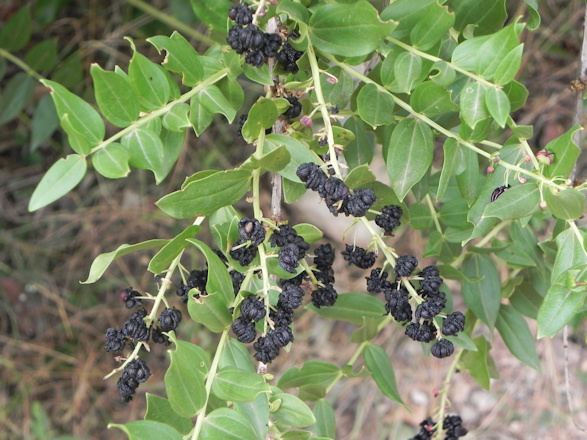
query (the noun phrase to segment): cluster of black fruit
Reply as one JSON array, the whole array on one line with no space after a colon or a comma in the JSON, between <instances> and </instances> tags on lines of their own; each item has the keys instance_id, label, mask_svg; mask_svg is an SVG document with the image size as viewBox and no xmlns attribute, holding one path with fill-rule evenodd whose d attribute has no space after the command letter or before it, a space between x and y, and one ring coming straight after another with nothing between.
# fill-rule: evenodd
<instances>
[{"instance_id":1,"label":"cluster of black fruit","mask_svg":"<svg viewBox=\"0 0 587 440\"><path fill-rule=\"evenodd\" d=\"M244 218L239 221L239 238L230 251L230 256L237 261L243 266L248 266L255 258L257 254L257 248L265 240L265 230L259 220L255 219Z\"/></svg>"},{"instance_id":2,"label":"cluster of black fruit","mask_svg":"<svg viewBox=\"0 0 587 440\"><path fill-rule=\"evenodd\" d=\"M281 268L288 272L293 273L295 272L301 259L305 257L306 253L309 249L309 245L305 241L295 230L294 228L288 225L282 225L270 236L270 244L274 247L279 247L278 256L278 261Z\"/></svg>"},{"instance_id":3,"label":"cluster of black fruit","mask_svg":"<svg viewBox=\"0 0 587 440\"><path fill-rule=\"evenodd\" d=\"M232 7L229 11L229 18L236 23L229 29L227 41L231 48L239 54L244 54L246 63L258 67L266 63L269 58L276 58L279 64L284 71L294 73L298 71L297 60L301 57L303 53L296 50L287 42L283 43L280 34L266 33L253 24L253 14L250 8L245 5L240 4Z\"/></svg>"},{"instance_id":4,"label":"cluster of black fruit","mask_svg":"<svg viewBox=\"0 0 587 440\"><path fill-rule=\"evenodd\" d=\"M405 255L399 257L396 263L395 272L396 277L394 281L387 280L388 273L379 268L373 269L367 280L367 290L371 293L378 293L383 292L386 302L386 310L398 323L408 323L405 332L407 336L416 341L425 343L430 342L437 338L437 330L433 322L434 318L440 314L446 305L446 295L439 290L443 282L437 267L432 265L425 268L419 273L419 285L418 296L423 299L417 306L414 313L409 301L411 296L403 283L402 279L411 275L419 264L414 256ZM444 336L451 336L455 335L464 329L465 317L461 312L456 311L444 318L441 331ZM454 351L454 345L447 339L441 338L432 345L431 352L433 356L440 358L449 357Z\"/></svg>"},{"instance_id":5,"label":"cluster of black fruit","mask_svg":"<svg viewBox=\"0 0 587 440\"><path fill-rule=\"evenodd\" d=\"M447 440L456 440L461 437L463 437L468 433L467 429L462 426L462 418L458 415L446 415L443 421L442 429L446 431L444 439ZM434 420L430 418L427 418L419 424L420 428L419 432L409 440L431 440L436 430L435 426L436 424Z\"/></svg>"},{"instance_id":6,"label":"cluster of black fruit","mask_svg":"<svg viewBox=\"0 0 587 440\"><path fill-rule=\"evenodd\" d=\"M105 351L113 353L120 353L124 348L127 342L133 345L139 342L146 342L150 338L155 343L169 344L168 337L162 333L176 329L182 318L181 312L174 308L167 308L162 311L158 319L158 324L149 328L143 319L148 315L146 309L142 307L132 313L119 329L115 328L107 328L105 335ZM146 381L150 375L149 369L142 359L135 359L126 365L120 378L117 383L118 390L123 401L130 401L139 383ZM121 298L127 308L132 308L142 303L139 292L129 287L122 292Z\"/></svg>"},{"instance_id":7,"label":"cluster of black fruit","mask_svg":"<svg viewBox=\"0 0 587 440\"><path fill-rule=\"evenodd\" d=\"M312 163L304 163L299 166L296 172L297 175L307 188L318 193L325 202L331 213L336 216L341 212L347 216L361 217L367 214L368 210L372 207L376 200L376 196L372 190L367 188L351 191L348 187L342 180L335 176L331 176L323 172L319 165Z\"/></svg>"},{"instance_id":8,"label":"cluster of black fruit","mask_svg":"<svg viewBox=\"0 0 587 440\"><path fill-rule=\"evenodd\" d=\"M191 270L185 283L182 281L176 291L176 295L180 297L184 303L188 303L188 292L192 289L196 288L199 292L197 295L198 297L207 295L206 289L206 285L208 277L208 269L203 269L199 270Z\"/></svg>"},{"instance_id":9,"label":"cluster of black fruit","mask_svg":"<svg viewBox=\"0 0 587 440\"><path fill-rule=\"evenodd\" d=\"M281 349L293 341L294 337L291 327L294 316L294 311L302 305L305 291L302 285L308 278L308 274L303 272L292 278L278 281L281 291L276 305L270 309L269 317L273 327L263 336L259 336L253 345L255 359L266 364L274 360L278 355ZM311 268L313 275L319 284L312 293L312 303L317 307L334 305L338 295L333 286L334 280L334 274L332 268L335 256L334 250L330 244L322 244L316 248L313 262L315 267ZM264 304L257 297L248 297L240 304L240 316L232 323L232 329L238 340L244 343L249 343L256 339L255 323L265 316ZM271 241L282 249L291 243L302 248L304 253L308 250L308 244L289 226L283 225L274 233L275 239Z\"/></svg>"}]
</instances>

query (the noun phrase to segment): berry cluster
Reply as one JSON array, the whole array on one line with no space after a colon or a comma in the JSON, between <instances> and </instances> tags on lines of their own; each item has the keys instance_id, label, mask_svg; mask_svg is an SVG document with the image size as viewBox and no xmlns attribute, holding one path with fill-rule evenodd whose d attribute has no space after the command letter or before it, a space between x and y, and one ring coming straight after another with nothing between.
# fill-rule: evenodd
<instances>
[{"instance_id":1,"label":"berry cluster","mask_svg":"<svg viewBox=\"0 0 587 440\"><path fill-rule=\"evenodd\" d=\"M245 217L239 221L239 238L230 251L230 256L237 261L243 266L247 266L254 260L257 255L257 247L265 240L265 231L259 220L255 219L250 219Z\"/></svg>"},{"instance_id":2,"label":"berry cluster","mask_svg":"<svg viewBox=\"0 0 587 440\"><path fill-rule=\"evenodd\" d=\"M376 254L372 252L358 246L346 244L345 249L342 253L344 260L362 269L367 269L371 267L375 263L376 259Z\"/></svg>"},{"instance_id":3,"label":"berry cluster","mask_svg":"<svg viewBox=\"0 0 587 440\"><path fill-rule=\"evenodd\" d=\"M325 306L330 306L334 305L337 299L338 295L333 285L334 281L334 273L332 268L335 258L334 248L329 244L323 244L318 247L315 252L314 263L317 269L312 271L316 278L323 285L317 287L312 293L312 302L315 307L319 308Z\"/></svg>"},{"instance_id":4,"label":"berry cluster","mask_svg":"<svg viewBox=\"0 0 587 440\"><path fill-rule=\"evenodd\" d=\"M232 7L229 11L228 17L236 24L229 29L227 41L231 48L239 54L245 54L245 62L256 67L260 67L267 62L269 58L276 58L279 64L285 72L289 72L294 73L298 71L297 60L304 54L296 50L287 42L283 43L280 34L262 32L257 25L253 24L253 14L250 8L245 5L240 4Z\"/></svg>"},{"instance_id":5,"label":"berry cluster","mask_svg":"<svg viewBox=\"0 0 587 440\"><path fill-rule=\"evenodd\" d=\"M254 296L249 296L242 301L240 305L240 317L233 321L232 326L232 330L239 341L243 343L249 343L256 339L256 334L255 323L265 317L266 312L264 304L260 299Z\"/></svg>"},{"instance_id":6,"label":"berry cluster","mask_svg":"<svg viewBox=\"0 0 587 440\"><path fill-rule=\"evenodd\" d=\"M446 415L443 421L442 429L446 431L445 436L445 440L456 440L461 437L463 437L468 433L467 429L462 426L462 418L458 415ZM432 439L433 435L436 431L436 422L431 418L427 418L419 424L420 428L419 432L409 440L428 440Z\"/></svg>"},{"instance_id":7,"label":"berry cluster","mask_svg":"<svg viewBox=\"0 0 587 440\"><path fill-rule=\"evenodd\" d=\"M133 287L128 287L121 292L121 299L124 303L126 307L130 309L142 303L141 299L139 297L142 295L137 291L132 288Z\"/></svg>"},{"instance_id":8,"label":"berry cluster","mask_svg":"<svg viewBox=\"0 0 587 440\"><path fill-rule=\"evenodd\" d=\"M143 383L147 381L151 374L150 370L145 362L141 359L137 358L128 363L125 367L121 376L117 382L117 387L122 400L125 402L131 401L140 383Z\"/></svg>"},{"instance_id":9,"label":"berry cluster","mask_svg":"<svg viewBox=\"0 0 587 440\"><path fill-rule=\"evenodd\" d=\"M375 217L375 223L384 230L386 235L391 235L394 229L400 226L400 220L403 212L400 206L394 205L389 205L382 208L381 213Z\"/></svg>"},{"instance_id":10,"label":"berry cluster","mask_svg":"<svg viewBox=\"0 0 587 440\"><path fill-rule=\"evenodd\" d=\"M298 99L294 96L286 96L285 99L289 102L290 106L282 115L288 120L292 120L296 118L301 114L302 110L302 106Z\"/></svg>"},{"instance_id":11,"label":"berry cluster","mask_svg":"<svg viewBox=\"0 0 587 440\"><path fill-rule=\"evenodd\" d=\"M270 236L270 245L279 247L278 259L279 264L284 270L291 273L295 272L300 260L304 258L309 246L300 235L296 232L294 228L288 225L282 225Z\"/></svg>"},{"instance_id":12,"label":"berry cluster","mask_svg":"<svg viewBox=\"0 0 587 440\"><path fill-rule=\"evenodd\" d=\"M200 292L196 297L207 295L206 289L206 285L208 276L208 269L203 269L201 270L194 270L190 271L188 278L185 283L182 282L179 287L176 291L176 295L180 297L185 304L188 300L188 292L192 289L196 289Z\"/></svg>"},{"instance_id":13,"label":"berry cluster","mask_svg":"<svg viewBox=\"0 0 587 440\"><path fill-rule=\"evenodd\" d=\"M367 214L368 211L375 202L377 198L371 189L359 189L352 192L344 182L337 177L328 175L321 170L320 166L314 163L304 163L298 167L296 174L309 190L316 191L324 199L327 206L332 214L336 216L341 212L347 216L361 217Z\"/></svg>"}]
</instances>

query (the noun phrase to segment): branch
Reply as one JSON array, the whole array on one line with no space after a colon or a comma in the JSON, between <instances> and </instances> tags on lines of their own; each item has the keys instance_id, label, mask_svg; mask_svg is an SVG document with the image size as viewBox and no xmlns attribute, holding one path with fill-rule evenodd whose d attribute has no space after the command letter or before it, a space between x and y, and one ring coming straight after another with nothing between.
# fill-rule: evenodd
<instances>
[{"instance_id":1,"label":"branch","mask_svg":"<svg viewBox=\"0 0 587 440\"><path fill-rule=\"evenodd\" d=\"M45 78L37 72L22 60L4 49L0 48L0 57L3 57L17 66L30 76L34 78L38 81L41 81Z\"/></svg>"}]
</instances>

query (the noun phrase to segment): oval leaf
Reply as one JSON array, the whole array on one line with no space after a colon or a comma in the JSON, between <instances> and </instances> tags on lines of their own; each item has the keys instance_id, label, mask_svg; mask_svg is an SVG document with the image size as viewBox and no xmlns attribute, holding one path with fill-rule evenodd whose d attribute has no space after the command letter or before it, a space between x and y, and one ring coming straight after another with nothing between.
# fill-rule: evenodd
<instances>
[{"instance_id":1,"label":"oval leaf","mask_svg":"<svg viewBox=\"0 0 587 440\"><path fill-rule=\"evenodd\" d=\"M145 420L135 421L123 425L119 424L109 424L108 428L116 428L126 433L129 440L182 440L182 435L171 426L157 421Z\"/></svg>"},{"instance_id":2,"label":"oval leaf","mask_svg":"<svg viewBox=\"0 0 587 440\"><path fill-rule=\"evenodd\" d=\"M112 179L116 179L125 177L130 173L129 162L128 164L130 158L127 150L120 143L111 143L99 150L92 155L92 163L95 169L103 176Z\"/></svg>"},{"instance_id":3,"label":"oval leaf","mask_svg":"<svg viewBox=\"0 0 587 440\"><path fill-rule=\"evenodd\" d=\"M235 368L227 368L220 371L216 376L212 385L212 392L219 398L226 401L243 402L253 401L258 394L271 391L269 385L265 383L263 376Z\"/></svg>"},{"instance_id":4,"label":"oval leaf","mask_svg":"<svg viewBox=\"0 0 587 440\"><path fill-rule=\"evenodd\" d=\"M382 348L372 344L366 346L363 354L367 368L371 374L372 378L376 383L383 394L392 400L403 405L403 402L398 392L393 368L389 360L388 356Z\"/></svg>"},{"instance_id":5,"label":"oval leaf","mask_svg":"<svg viewBox=\"0 0 587 440\"><path fill-rule=\"evenodd\" d=\"M219 408L206 415L202 425L202 429L199 436L199 440L258 440L254 429L245 417L234 410L227 408Z\"/></svg>"},{"instance_id":6,"label":"oval leaf","mask_svg":"<svg viewBox=\"0 0 587 440\"><path fill-rule=\"evenodd\" d=\"M536 351L535 338L531 333L527 323L522 315L513 307L509 305L502 305L499 312L496 323L496 327L510 351L515 356L520 360L531 367L538 370L540 366L540 363Z\"/></svg>"},{"instance_id":7,"label":"oval leaf","mask_svg":"<svg viewBox=\"0 0 587 440\"><path fill-rule=\"evenodd\" d=\"M139 109L137 97L134 93L127 78L114 72L106 71L96 64L92 64L90 71L93 81L96 100L100 110L107 120L117 127L125 127L129 125L137 119L139 115Z\"/></svg>"}]
</instances>

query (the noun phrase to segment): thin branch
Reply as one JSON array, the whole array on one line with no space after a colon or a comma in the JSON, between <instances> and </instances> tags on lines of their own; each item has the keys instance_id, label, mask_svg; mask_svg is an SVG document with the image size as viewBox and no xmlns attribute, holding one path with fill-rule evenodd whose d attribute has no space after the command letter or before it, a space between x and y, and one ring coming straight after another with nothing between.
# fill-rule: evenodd
<instances>
[{"instance_id":1,"label":"thin branch","mask_svg":"<svg viewBox=\"0 0 587 440\"><path fill-rule=\"evenodd\" d=\"M583 38L580 62L579 78L583 83L587 82L587 4L585 7L584 19ZM584 118L584 113L583 92L579 91L577 94L577 98L576 109L574 117L574 122L582 126L582 122ZM583 130L578 130L574 136L574 140L581 150L583 150L583 138L584 140ZM573 181L576 177L577 165L575 165L570 177Z\"/></svg>"},{"instance_id":2,"label":"thin branch","mask_svg":"<svg viewBox=\"0 0 587 440\"><path fill-rule=\"evenodd\" d=\"M40 81L44 80L45 78L37 72L22 60L4 49L0 49L0 56L6 59L14 64L20 68L26 73L37 80Z\"/></svg>"}]
</instances>

